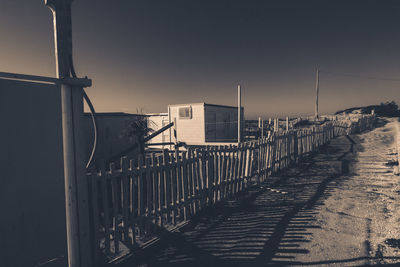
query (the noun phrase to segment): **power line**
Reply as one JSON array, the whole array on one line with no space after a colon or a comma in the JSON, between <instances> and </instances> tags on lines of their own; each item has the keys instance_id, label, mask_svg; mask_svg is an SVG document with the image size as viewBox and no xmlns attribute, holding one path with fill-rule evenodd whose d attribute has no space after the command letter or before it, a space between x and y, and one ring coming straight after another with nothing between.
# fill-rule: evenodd
<instances>
[{"instance_id":1,"label":"power line","mask_svg":"<svg viewBox=\"0 0 400 267\"><path fill-rule=\"evenodd\" d=\"M320 70L320 72L328 74L332 74L335 75L351 77L364 79L377 80L391 81L400 82L400 79L390 78L384 78L371 76L365 75L352 74L344 73L335 72L325 71Z\"/></svg>"}]
</instances>

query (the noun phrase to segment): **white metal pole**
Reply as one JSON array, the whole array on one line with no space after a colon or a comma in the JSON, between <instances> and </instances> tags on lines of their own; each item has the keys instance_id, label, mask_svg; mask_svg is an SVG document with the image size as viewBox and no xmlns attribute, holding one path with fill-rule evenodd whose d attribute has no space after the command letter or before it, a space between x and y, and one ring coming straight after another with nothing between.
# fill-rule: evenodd
<instances>
[{"instance_id":1,"label":"white metal pole","mask_svg":"<svg viewBox=\"0 0 400 267\"><path fill-rule=\"evenodd\" d=\"M319 68L317 65L316 76L316 95L315 112L315 120L318 120L319 118Z\"/></svg>"},{"instance_id":2,"label":"white metal pole","mask_svg":"<svg viewBox=\"0 0 400 267\"><path fill-rule=\"evenodd\" d=\"M289 119L290 118L286 117L286 131L289 131Z\"/></svg>"},{"instance_id":3,"label":"white metal pole","mask_svg":"<svg viewBox=\"0 0 400 267\"><path fill-rule=\"evenodd\" d=\"M174 117L173 122L174 122L175 142L175 147L177 147L178 141L178 134L177 121L176 117Z\"/></svg>"},{"instance_id":4,"label":"white metal pole","mask_svg":"<svg viewBox=\"0 0 400 267\"><path fill-rule=\"evenodd\" d=\"M84 138L81 131L82 127L83 113L83 93L82 88L83 84L79 84L79 79L70 78L70 74L72 65L72 35L71 8L72 0L45 0L45 4L51 9L53 16L56 66L57 70L56 72L57 78L61 79L61 102L63 143L64 165L64 176L66 208L66 226L68 257L68 265L71 267L88 267L93 266L89 228L88 189L86 175L86 163L84 157Z\"/></svg>"},{"instance_id":5,"label":"white metal pole","mask_svg":"<svg viewBox=\"0 0 400 267\"><path fill-rule=\"evenodd\" d=\"M241 115L241 86L239 83L238 88L238 143L240 143L242 139L241 134L241 118L242 120Z\"/></svg>"},{"instance_id":6,"label":"white metal pole","mask_svg":"<svg viewBox=\"0 0 400 267\"><path fill-rule=\"evenodd\" d=\"M263 140L264 136L264 122L262 118L261 120L261 137Z\"/></svg>"}]
</instances>

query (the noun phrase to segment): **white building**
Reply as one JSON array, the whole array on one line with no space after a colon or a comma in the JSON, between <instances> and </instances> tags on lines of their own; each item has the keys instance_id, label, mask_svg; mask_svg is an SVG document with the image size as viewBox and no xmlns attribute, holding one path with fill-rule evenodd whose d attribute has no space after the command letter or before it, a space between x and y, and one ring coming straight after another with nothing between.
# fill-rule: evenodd
<instances>
[{"instance_id":1,"label":"white building","mask_svg":"<svg viewBox=\"0 0 400 267\"><path fill-rule=\"evenodd\" d=\"M234 106L228 106L203 103L193 103L191 104L177 104L168 106L168 113L152 114L148 114L149 126L156 130L161 128L171 122L176 123L173 127L161 134L157 137L149 141L149 143L183 142L191 146L201 145L228 145L232 143L237 143L238 125L238 108ZM243 129L244 121L244 110L242 106L241 111L241 129Z\"/></svg>"}]
</instances>

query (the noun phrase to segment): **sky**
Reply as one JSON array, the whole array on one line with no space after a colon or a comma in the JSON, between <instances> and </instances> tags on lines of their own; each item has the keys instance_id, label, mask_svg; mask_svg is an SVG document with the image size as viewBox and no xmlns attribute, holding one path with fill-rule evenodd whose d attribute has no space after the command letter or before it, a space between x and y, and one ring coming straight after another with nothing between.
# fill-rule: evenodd
<instances>
[{"instance_id":1,"label":"sky","mask_svg":"<svg viewBox=\"0 0 400 267\"><path fill-rule=\"evenodd\" d=\"M316 1L268 1L200 0L196 1L106 0L74 0L72 4L73 54L77 76L89 76L94 85L86 90L97 112L116 112L145 113L166 112L168 104L207 102L214 104L237 105L237 85L242 84L242 101L246 118L297 116L309 115L314 113L316 66L320 67L320 113L328 114L343 108L373 104L394 100L399 103L400 71L400 1L358 1L354 0ZM55 77L54 39L52 14L42 0L0 0L0 71ZM379 78L373 79L361 78L356 75Z\"/></svg>"}]
</instances>

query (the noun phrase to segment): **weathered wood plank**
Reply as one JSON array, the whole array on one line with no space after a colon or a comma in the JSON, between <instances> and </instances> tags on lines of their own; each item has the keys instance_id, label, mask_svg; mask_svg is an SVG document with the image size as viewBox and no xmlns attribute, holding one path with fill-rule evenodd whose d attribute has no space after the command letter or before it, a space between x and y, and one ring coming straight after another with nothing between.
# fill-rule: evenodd
<instances>
[{"instance_id":1,"label":"weathered wood plank","mask_svg":"<svg viewBox=\"0 0 400 267\"><path fill-rule=\"evenodd\" d=\"M136 245L136 225L135 221L138 215L138 208L139 210L138 203L138 173L133 160L129 160L129 168L131 172L130 183L131 191L130 189L131 194L130 211L130 218L132 230L132 245Z\"/></svg>"},{"instance_id":2,"label":"weathered wood plank","mask_svg":"<svg viewBox=\"0 0 400 267\"><path fill-rule=\"evenodd\" d=\"M100 223L99 198L99 179L101 176L97 173L95 169L92 169L88 175L88 179L90 188L91 196L91 204L90 208L92 211L93 234L93 240L92 244L93 250L94 262L95 266L100 264L100 257L101 253L100 248L100 241L101 237L100 228Z\"/></svg>"},{"instance_id":3,"label":"weathered wood plank","mask_svg":"<svg viewBox=\"0 0 400 267\"><path fill-rule=\"evenodd\" d=\"M112 192L112 196L113 222L113 237L115 253L119 253L120 229L119 231L119 198L120 200L118 181L120 177L116 176L115 164L114 163L110 163L111 183Z\"/></svg>"},{"instance_id":4,"label":"weathered wood plank","mask_svg":"<svg viewBox=\"0 0 400 267\"><path fill-rule=\"evenodd\" d=\"M188 200L187 196L188 192L188 182L187 184L188 176L188 169L187 152L184 151L182 154L182 175L181 184L182 192L183 212L183 221L185 221L187 220L188 206Z\"/></svg>"},{"instance_id":5,"label":"weathered wood plank","mask_svg":"<svg viewBox=\"0 0 400 267\"><path fill-rule=\"evenodd\" d=\"M144 224L142 218L143 217L145 216L146 212L146 169L144 160L143 155L139 156L138 169L139 176L138 177L138 202L139 210L138 208L139 229L139 237L141 238L145 235Z\"/></svg>"},{"instance_id":6,"label":"weathered wood plank","mask_svg":"<svg viewBox=\"0 0 400 267\"><path fill-rule=\"evenodd\" d=\"M122 157L124 158L121 158L121 164L122 186L122 203L123 221L122 219L123 227L123 239L124 243L129 244L133 243L131 242L129 235L129 227L130 223L129 216L129 196L130 196L129 192L130 186L129 188L128 169L128 160L126 157Z\"/></svg>"},{"instance_id":7,"label":"weathered wood plank","mask_svg":"<svg viewBox=\"0 0 400 267\"><path fill-rule=\"evenodd\" d=\"M158 185L158 190L159 194L158 199L158 212L159 216L160 226L163 227L164 223L164 217L166 210L166 195L165 174L165 165L163 160L163 156L159 155L157 161L157 166L159 170Z\"/></svg>"},{"instance_id":8,"label":"weathered wood plank","mask_svg":"<svg viewBox=\"0 0 400 267\"><path fill-rule=\"evenodd\" d=\"M165 195L166 215L166 223L169 223L168 224L172 222L171 216L173 216L172 212L173 212L171 208L173 200L172 199L173 189L171 177L171 164L169 155L167 150L164 150L163 153L164 173Z\"/></svg>"},{"instance_id":9,"label":"weathered wood plank","mask_svg":"<svg viewBox=\"0 0 400 267\"><path fill-rule=\"evenodd\" d=\"M194 208L193 189L193 163L191 155L191 151L190 148L187 152L187 178L186 176L187 184L187 196L188 204L187 202L188 212L190 216L190 217L194 215Z\"/></svg>"},{"instance_id":10,"label":"weathered wood plank","mask_svg":"<svg viewBox=\"0 0 400 267\"><path fill-rule=\"evenodd\" d=\"M108 171L106 171L104 164L102 164L101 169L101 179L100 177L101 185L101 192L103 208L103 215L104 213L103 220L104 225L105 241L105 252L106 256L111 254L110 245L111 240L110 239L110 227L111 229L110 217L109 202L107 186L107 182L109 179L109 175Z\"/></svg>"}]
</instances>

